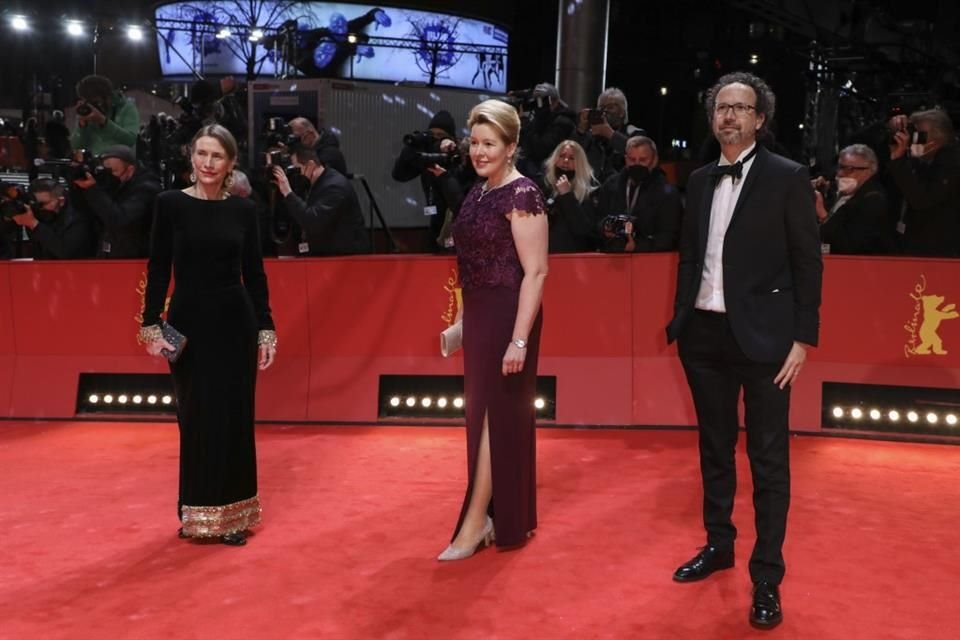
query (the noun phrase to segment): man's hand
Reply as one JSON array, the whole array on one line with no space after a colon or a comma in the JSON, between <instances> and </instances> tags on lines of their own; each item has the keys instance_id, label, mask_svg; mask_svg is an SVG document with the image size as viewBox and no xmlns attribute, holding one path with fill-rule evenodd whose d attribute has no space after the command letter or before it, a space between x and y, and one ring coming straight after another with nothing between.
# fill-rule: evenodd
<instances>
[{"instance_id":1,"label":"man's hand","mask_svg":"<svg viewBox=\"0 0 960 640\"><path fill-rule=\"evenodd\" d=\"M614 130L605 119L603 123L590 125L591 131L594 136L602 137L608 140L612 138Z\"/></svg>"},{"instance_id":2,"label":"man's hand","mask_svg":"<svg viewBox=\"0 0 960 640\"><path fill-rule=\"evenodd\" d=\"M825 208L824 197L820 191L815 189L814 191L815 199L815 204L816 214L819 222L824 222L828 215L828 213Z\"/></svg>"},{"instance_id":3,"label":"man's hand","mask_svg":"<svg viewBox=\"0 0 960 640\"><path fill-rule=\"evenodd\" d=\"M28 228L32 230L39 224L39 220L35 216L32 210L29 206L26 206L26 211L19 215L13 216L12 219L17 225Z\"/></svg>"},{"instance_id":4,"label":"man's hand","mask_svg":"<svg viewBox=\"0 0 960 640\"><path fill-rule=\"evenodd\" d=\"M425 169L434 176L438 177L446 173L446 169L436 164L433 164Z\"/></svg>"},{"instance_id":5,"label":"man's hand","mask_svg":"<svg viewBox=\"0 0 960 640\"><path fill-rule=\"evenodd\" d=\"M91 112L87 116L79 115L78 120L81 127L87 126L87 125L92 123L101 127L106 124L106 116L92 104L81 100L77 105L84 104L90 108Z\"/></svg>"},{"instance_id":6,"label":"man's hand","mask_svg":"<svg viewBox=\"0 0 960 640\"><path fill-rule=\"evenodd\" d=\"M289 181L283 168L279 166L273 166L272 171L274 177L274 181L280 192L283 197L287 197L292 191Z\"/></svg>"},{"instance_id":7,"label":"man's hand","mask_svg":"<svg viewBox=\"0 0 960 640\"><path fill-rule=\"evenodd\" d=\"M449 138L444 138L439 145L439 152L449 154L454 152L457 146L457 143L453 139Z\"/></svg>"},{"instance_id":8,"label":"man's hand","mask_svg":"<svg viewBox=\"0 0 960 640\"><path fill-rule=\"evenodd\" d=\"M795 341L781 369L778 373L774 380L774 384L777 384L782 391L788 384L792 386L795 382L806 359L806 345Z\"/></svg>"},{"instance_id":9,"label":"man's hand","mask_svg":"<svg viewBox=\"0 0 960 640\"><path fill-rule=\"evenodd\" d=\"M576 127L578 132L581 134L585 134L590 127L589 120L589 116L590 108L584 108L579 111L577 119L577 123Z\"/></svg>"},{"instance_id":10,"label":"man's hand","mask_svg":"<svg viewBox=\"0 0 960 640\"><path fill-rule=\"evenodd\" d=\"M74 180L74 185L81 189L85 190L95 185L96 185L96 181L92 175L88 172L86 172L83 179Z\"/></svg>"},{"instance_id":11,"label":"man's hand","mask_svg":"<svg viewBox=\"0 0 960 640\"><path fill-rule=\"evenodd\" d=\"M906 130L899 130L894 135L893 141L890 147L890 156L891 160L895 160L905 156L910 144L910 136Z\"/></svg>"}]
</instances>

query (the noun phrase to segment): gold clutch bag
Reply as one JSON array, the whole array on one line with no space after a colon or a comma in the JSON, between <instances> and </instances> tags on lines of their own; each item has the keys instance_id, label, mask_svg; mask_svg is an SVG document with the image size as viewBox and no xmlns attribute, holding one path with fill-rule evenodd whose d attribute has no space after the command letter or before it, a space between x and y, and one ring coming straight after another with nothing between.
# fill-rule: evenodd
<instances>
[{"instance_id":1,"label":"gold clutch bag","mask_svg":"<svg viewBox=\"0 0 960 640\"><path fill-rule=\"evenodd\" d=\"M462 345L462 320L451 325L440 334L440 351L443 357L448 357L453 353L460 349Z\"/></svg>"}]
</instances>

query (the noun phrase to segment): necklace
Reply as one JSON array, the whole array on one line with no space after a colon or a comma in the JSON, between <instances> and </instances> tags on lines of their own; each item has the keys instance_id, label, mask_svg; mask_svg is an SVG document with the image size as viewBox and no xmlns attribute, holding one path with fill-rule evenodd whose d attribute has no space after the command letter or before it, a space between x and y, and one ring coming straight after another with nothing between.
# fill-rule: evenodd
<instances>
[{"instance_id":1,"label":"necklace","mask_svg":"<svg viewBox=\"0 0 960 640\"><path fill-rule=\"evenodd\" d=\"M202 200L211 200L206 195L201 192L196 183L195 182L192 186L193 193L196 198ZM222 189L218 200L224 200L228 197L229 193Z\"/></svg>"},{"instance_id":2,"label":"necklace","mask_svg":"<svg viewBox=\"0 0 960 640\"><path fill-rule=\"evenodd\" d=\"M481 192L478 200L482 199L486 195L491 192L498 189L511 183L513 181L510 179L505 179L505 181L498 185L490 187L489 184L489 179L481 185ZM509 175L506 177L509 178Z\"/></svg>"}]
</instances>

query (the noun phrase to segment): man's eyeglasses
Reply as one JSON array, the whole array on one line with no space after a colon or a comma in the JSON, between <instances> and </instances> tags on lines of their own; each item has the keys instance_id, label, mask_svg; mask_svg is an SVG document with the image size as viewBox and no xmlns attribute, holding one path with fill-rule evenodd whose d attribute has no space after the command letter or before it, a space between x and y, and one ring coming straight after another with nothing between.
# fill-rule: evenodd
<instances>
[{"instance_id":1,"label":"man's eyeglasses","mask_svg":"<svg viewBox=\"0 0 960 640\"><path fill-rule=\"evenodd\" d=\"M863 166L848 165L842 164L837 164L837 171L852 171L867 170L871 167Z\"/></svg>"},{"instance_id":2,"label":"man's eyeglasses","mask_svg":"<svg viewBox=\"0 0 960 640\"><path fill-rule=\"evenodd\" d=\"M741 103L729 104L719 103L715 105L715 114L719 116L725 116L732 110L736 116L741 117L750 111L754 111L756 110L755 106Z\"/></svg>"}]
</instances>

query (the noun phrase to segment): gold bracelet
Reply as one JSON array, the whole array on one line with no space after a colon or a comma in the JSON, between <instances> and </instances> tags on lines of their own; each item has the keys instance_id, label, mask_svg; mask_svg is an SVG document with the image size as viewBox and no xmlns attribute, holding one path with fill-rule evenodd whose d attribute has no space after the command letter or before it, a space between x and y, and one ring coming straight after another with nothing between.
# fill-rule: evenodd
<instances>
[{"instance_id":1,"label":"gold bracelet","mask_svg":"<svg viewBox=\"0 0 960 640\"><path fill-rule=\"evenodd\" d=\"M148 343L162 339L162 332L159 325L149 325L147 326L142 326L139 331L138 340L142 343Z\"/></svg>"},{"instance_id":2,"label":"gold bracelet","mask_svg":"<svg viewBox=\"0 0 960 640\"><path fill-rule=\"evenodd\" d=\"M278 343L276 331L272 330L260 330L258 334L258 345L276 349Z\"/></svg>"}]
</instances>

